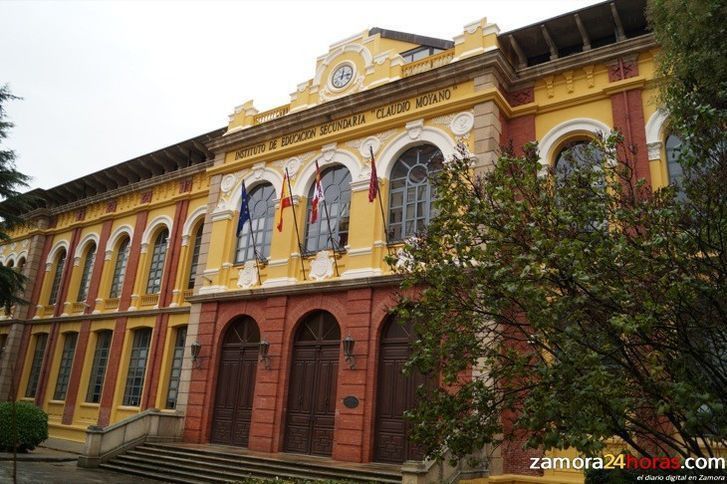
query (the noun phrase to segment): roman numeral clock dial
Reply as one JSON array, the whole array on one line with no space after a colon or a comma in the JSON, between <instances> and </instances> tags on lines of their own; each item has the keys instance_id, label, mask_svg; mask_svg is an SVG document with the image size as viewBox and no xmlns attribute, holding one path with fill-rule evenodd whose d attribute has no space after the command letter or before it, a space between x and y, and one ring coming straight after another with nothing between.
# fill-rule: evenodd
<instances>
[{"instance_id":1,"label":"roman numeral clock dial","mask_svg":"<svg viewBox=\"0 0 727 484\"><path fill-rule=\"evenodd\" d=\"M333 73L331 80L331 83L335 88L340 89L347 85L351 80L353 76L353 67L347 64L344 64L336 69Z\"/></svg>"}]
</instances>

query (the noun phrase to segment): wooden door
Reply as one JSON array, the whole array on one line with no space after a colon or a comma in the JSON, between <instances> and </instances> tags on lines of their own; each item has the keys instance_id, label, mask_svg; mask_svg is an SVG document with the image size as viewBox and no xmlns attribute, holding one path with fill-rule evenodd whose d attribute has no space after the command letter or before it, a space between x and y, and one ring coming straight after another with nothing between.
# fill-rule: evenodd
<instances>
[{"instance_id":1,"label":"wooden door","mask_svg":"<svg viewBox=\"0 0 727 484\"><path fill-rule=\"evenodd\" d=\"M416 370L409 375L403 373L404 366L409 357L415 334L411 327L403 327L393 319L387 322L382 334L379 361L377 388L377 399L374 444L374 461L400 464L406 460L422 460L424 456L422 449L408 439L409 425L403 413L417 405L417 388L421 385L430 385L432 380Z\"/></svg>"},{"instance_id":2,"label":"wooden door","mask_svg":"<svg viewBox=\"0 0 727 484\"><path fill-rule=\"evenodd\" d=\"M320 311L311 315L302 322L295 337L289 387L284 444L284 451L291 452L328 456L332 453L340 340L340 331L337 321L329 313Z\"/></svg>"},{"instance_id":3,"label":"wooden door","mask_svg":"<svg viewBox=\"0 0 727 484\"><path fill-rule=\"evenodd\" d=\"M244 447L248 446L260 339L258 326L252 318L245 317L231 323L222 341L221 356L218 375L211 436L211 442Z\"/></svg>"}]
</instances>

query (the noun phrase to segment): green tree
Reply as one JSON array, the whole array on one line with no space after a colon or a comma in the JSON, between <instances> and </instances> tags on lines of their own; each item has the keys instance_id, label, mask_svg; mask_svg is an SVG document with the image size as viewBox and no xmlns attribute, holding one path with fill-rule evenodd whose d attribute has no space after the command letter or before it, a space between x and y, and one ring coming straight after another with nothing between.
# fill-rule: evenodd
<instances>
[{"instance_id":1,"label":"green tree","mask_svg":"<svg viewBox=\"0 0 727 484\"><path fill-rule=\"evenodd\" d=\"M9 232L24 223L22 214L28 210L31 202L28 196L21 196L20 190L26 188L30 178L15 169L15 152L0 145L0 243L4 243L10 240ZM20 296L26 280L18 271L0 265L0 307L8 308L14 304L23 302ZM7 85L1 85L0 90L0 144L6 139L13 124L7 120L6 106L7 102L18 98L11 93Z\"/></svg>"},{"instance_id":2,"label":"green tree","mask_svg":"<svg viewBox=\"0 0 727 484\"><path fill-rule=\"evenodd\" d=\"M661 45L662 100L669 108L672 126L690 147L683 152L685 197L678 197L675 186L654 192L634 176L633 155L622 147L619 133L606 134L587 151L571 152L566 173L542 168L535 145L527 146L522 157L505 150L489 173L476 173L471 156L462 147L437 178L438 213L424 234L408 242L398 260L404 276L404 293L398 311L400 318L414 323L420 335L409 365L441 375L443 387L427 397L425 403L411 412L415 436L434 456L448 449L459 457L486 444L510 439L544 449L573 447L590 456L603 450L607 440L617 435L642 455L708 456L727 445L727 195L725 55L720 48L726 35L724 1L655 0L649 8L654 31Z\"/></svg>"}]
</instances>

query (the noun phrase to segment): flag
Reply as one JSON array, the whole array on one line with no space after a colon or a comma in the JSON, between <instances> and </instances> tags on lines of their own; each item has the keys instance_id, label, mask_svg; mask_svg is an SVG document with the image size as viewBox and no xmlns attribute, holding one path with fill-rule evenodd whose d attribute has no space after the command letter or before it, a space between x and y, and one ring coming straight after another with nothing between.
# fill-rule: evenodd
<instances>
[{"instance_id":1,"label":"flag","mask_svg":"<svg viewBox=\"0 0 727 484\"><path fill-rule=\"evenodd\" d=\"M324 193L321 184L320 170L317 161L316 163L316 177L313 196L311 202L311 212L310 223L312 224L316 222L318 218L318 207L320 202L325 200Z\"/></svg>"},{"instance_id":2,"label":"flag","mask_svg":"<svg viewBox=\"0 0 727 484\"><path fill-rule=\"evenodd\" d=\"M277 230L282 233L283 227L283 214L286 207L292 206L292 197L288 190L289 182L288 174L286 169L283 181L283 185L281 191L280 211L278 224L277 225Z\"/></svg>"},{"instance_id":3,"label":"flag","mask_svg":"<svg viewBox=\"0 0 727 484\"><path fill-rule=\"evenodd\" d=\"M378 180L375 161L373 151L371 146L369 146L370 150L371 158L371 173L369 186L368 197L369 203L374 202L377 197L379 187L378 186Z\"/></svg>"},{"instance_id":4,"label":"flag","mask_svg":"<svg viewBox=\"0 0 727 484\"><path fill-rule=\"evenodd\" d=\"M238 221L237 228L237 236L239 236L243 228L245 223L251 218L249 210L248 197L244 181L243 182L241 188L241 204Z\"/></svg>"}]
</instances>

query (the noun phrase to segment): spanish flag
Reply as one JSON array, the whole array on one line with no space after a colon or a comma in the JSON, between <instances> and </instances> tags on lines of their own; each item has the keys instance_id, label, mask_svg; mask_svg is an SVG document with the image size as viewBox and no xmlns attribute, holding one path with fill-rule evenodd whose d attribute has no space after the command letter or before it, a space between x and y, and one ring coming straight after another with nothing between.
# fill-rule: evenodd
<instances>
[{"instance_id":1,"label":"spanish flag","mask_svg":"<svg viewBox=\"0 0 727 484\"><path fill-rule=\"evenodd\" d=\"M292 195L289 192L289 182L287 170L286 169L283 181L283 185L281 191L282 196L281 197L279 219L277 226L277 230L282 233L283 227L283 219L284 209L293 205Z\"/></svg>"}]
</instances>

